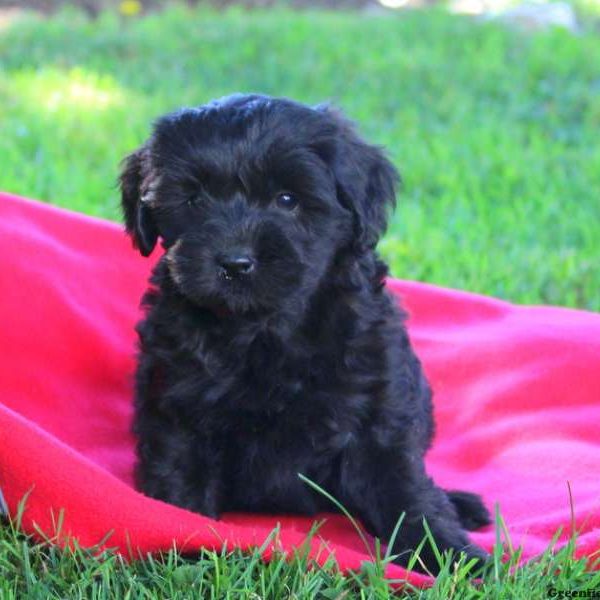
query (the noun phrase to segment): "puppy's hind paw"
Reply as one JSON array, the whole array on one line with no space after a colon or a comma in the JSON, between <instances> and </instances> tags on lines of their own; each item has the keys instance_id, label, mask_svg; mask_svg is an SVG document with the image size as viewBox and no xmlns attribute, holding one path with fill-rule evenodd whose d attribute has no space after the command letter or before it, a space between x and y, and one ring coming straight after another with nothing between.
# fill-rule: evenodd
<instances>
[{"instance_id":1,"label":"puppy's hind paw","mask_svg":"<svg viewBox=\"0 0 600 600\"><path fill-rule=\"evenodd\" d=\"M447 496L454 506L461 524L464 529L469 530L474 530L487 525L491 524L492 520L489 512L479 495L470 492L451 490L453 491L446 491Z\"/></svg>"},{"instance_id":2,"label":"puppy's hind paw","mask_svg":"<svg viewBox=\"0 0 600 600\"><path fill-rule=\"evenodd\" d=\"M454 552L454 560L458 560L461 554L465 554L465 564L473 561L473 564L470 569L469 574L472 577L482 577L492 565L491 556L481 548L473 544L469 544L469 545L459 550Z\"/></svg>"}]
</instances>

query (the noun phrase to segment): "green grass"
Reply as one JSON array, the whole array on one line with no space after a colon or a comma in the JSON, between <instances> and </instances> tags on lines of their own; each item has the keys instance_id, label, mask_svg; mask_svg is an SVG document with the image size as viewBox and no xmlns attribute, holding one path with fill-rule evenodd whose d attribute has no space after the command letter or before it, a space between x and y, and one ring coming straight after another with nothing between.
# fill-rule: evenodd
<instances>
[{"instance_id":1,"label":"green grass","mask_svg":"<svg viewBox=\"0 0 600 600\"><path fill-rule=\"evenodd\" d=\"M252 598L258 600L314 599L337 600L356 598L381 600L399 596L432 600L475 599L544 599L550 597L549 590L569 591L598 590L600 586L600 571L591 572L584 559L574 559L574 536L564 548L556 550L553 544L535 561L522 568L515 568L520 556L520 549L512 547L502 520L497 514L498 545L492 557L490 571L482 580L470 581L468 567L463 560L453 563L446 557L441 558L441 571L433 586L424 590L415 588L399 580L387 580L382 572L390 557L378 555L373 563L365 563L360 571L342 575L332 559L319 568L302 549L287 558L278 554L267 564L260 559L261 548L250 554L224 548L221 552L204 551L196 558L185 558L173 550L158 556L147 555L144 560L128 562L111 550L83 549L74 542L69 550L59 549L50 538L39 543L20 532L19 519L0 527L0 599L5 600L44 600L70 598L116 600L139 598L156 600L194 598ZM509 558L502 561L502 545L506 550ZM264 541L263 549L271 542L270 538Z\"/></svg>"},{"instance_id":2,"label":"green grass","mask_svg":"<svg viewBox=\"0 0 600 600\"><path fill-rule=\"evenodd\" d=\"M259 91L314 102L332 99L357 121L367 138L386 145L406 184L389 232L380 247L396 275L495 295L518 302L558 304L600 310L598 254L600 242L600 39L590 34L575 37L559 30L531 37L437 12L409 12L390 18L354 14L298 13L287 11L218 13L174 9L142 19L123 22L108 12L94 23L73 12L64 12L47 20L30 17L0 31L0 188L110 219L118 219L118 197L114 184L120 159L146 137L151 120L165 111L236 91ZM197 561L187 561L174 553L128 565L109 552L99 558L84 550L63 551L48 543L34 544L13 525L0 528L0 598L242 598L386 598L389 593L379 562L353 577L342 577L335 568L309 569L306 557L264 565L256 554L245 556L235 552L205 553ZM465 574L448 567L423 598L547 598L550 584L562 590L600 587L598 576L583 572L584 563L573 559L571 545L557 554L550 551L537 563L515 571L495 557L495 567L479 587L469 583Z\"/></svg>"}]
</instances>

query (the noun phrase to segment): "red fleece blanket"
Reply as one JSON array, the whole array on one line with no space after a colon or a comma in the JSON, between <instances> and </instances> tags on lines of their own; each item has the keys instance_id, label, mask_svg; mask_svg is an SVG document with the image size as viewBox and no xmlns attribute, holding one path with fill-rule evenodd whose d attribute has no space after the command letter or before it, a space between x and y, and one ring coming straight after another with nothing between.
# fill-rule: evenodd
<instances>
[{"instance_id":1,"label":"red fleece blanket","mask_svg":"<svg viewBox=\"0 0 600 600\"><path fill-rule=\"evenodd\" d=\"M64 510L63 534L74 536L85 546L92 546L112 532L105 544L127 554L171 549L174 543L183 550L237 546L245 550L262 544L278 522L281 526L277 545L286 550L301 545L313 522L305 518L277 515L228 514L219 522L143 496L132 488L133 440L129 432L135 340L134 325L140 316L138 306L152 263L136 254L118 225L8 195L0 195L0 466L0 483L10 514L16 514L19 501L29 492L22 524L31 533L37 527L52 536L59 511ZM441 486L478 491L491 509L498 502L514 546L523 545L526 560L543 550L561 525L563 543L570 533L569 481L572 492L580 555L592 556L600 547L600 314L559 308L518 306L482 296L405 281L389 280L388 287L410 312L409 330L435 392L437 438L426 460L429 471ZM356 569L370 555L344 516L325 515L326 521L311 546L320 563L332 552L342 569ZM414 584L427 584L429 578L391 565L389 577L406 577ZM490 551L494 542L493 526L471 535L477 543ZM264 550L267 560L275 548L273 543Z\"/></svg>"}]
</instances>

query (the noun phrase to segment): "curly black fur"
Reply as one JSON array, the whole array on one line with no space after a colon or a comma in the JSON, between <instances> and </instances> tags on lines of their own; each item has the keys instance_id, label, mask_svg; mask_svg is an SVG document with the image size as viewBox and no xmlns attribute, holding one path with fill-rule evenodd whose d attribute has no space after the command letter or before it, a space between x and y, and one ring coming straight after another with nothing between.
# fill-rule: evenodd
<instances>
[{"instance_id":1,"label":"curly black fur","mask_svg":"<svg viewBox=\"0 0 600 600\"><path fill-rule=\"evenodd\" d=\"M134 428L138 441L137 485L148 495L216 518L228 511L313 514L335 508L298 478L299 472L326 489L380 538L387 542L401 513L406 513L393 549L402 565L424 537L424 516L441 550L454 549L482 559L486 553L469 543L464 530L489 523L488 513L477 495L443 491L426 474L423 458L434 434L431 393L419 362L410 345L402 313L384 288L385 267L374 250L395 200L398 173L380 149L361 140L350 123L327 106L307 107L289 100L255 95L234 95L195 109L185 109L157 120L150 140L126 159L120 181L126 226L140 252L148 256L160 237L166 251L155 268L143 302L148 316L138 326L140 349L136 391ZM431 571L438 569L433 552L426 546L420 556Z\"/></svg>"}]
</instances>

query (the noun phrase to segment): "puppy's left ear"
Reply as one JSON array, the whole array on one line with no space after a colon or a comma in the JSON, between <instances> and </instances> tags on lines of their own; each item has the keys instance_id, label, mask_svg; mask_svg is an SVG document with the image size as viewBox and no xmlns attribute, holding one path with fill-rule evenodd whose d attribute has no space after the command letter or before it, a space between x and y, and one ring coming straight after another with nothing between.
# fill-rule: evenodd
<instances>
[{"instance_id":1,"label":"puppy's left ear","mask_svg":"<svg viewBox=\"0 0 600 600\"><path fill-rule=\"evenodd\" d=\"M355 232L359 247L366 249L373 249L386 229L388 216L395 206L397 189L400 183L400 175L381 148L367 143L356 133L354 125L339 112L329 106L319 105L315 109L328 117L334 126L333 144L327 144L326 159L334 175L338 199L343 206L353 212L355 221Z\"/></svg>"},{"instance_id":2,"label":"puppy's left ear","mask_svg":"<svg viewBox=\"0 0 600 600\"><path fill-rule=\"evenodd\" d=\"M146 144L124 159L119 181L121 192L121 203L127 232L131 237L135 246L139 249L142 255L149 256L156 244L159 233L151 213L154 194L157 178L151 166L149 149Z\"/></svg>"}]
</instances>

